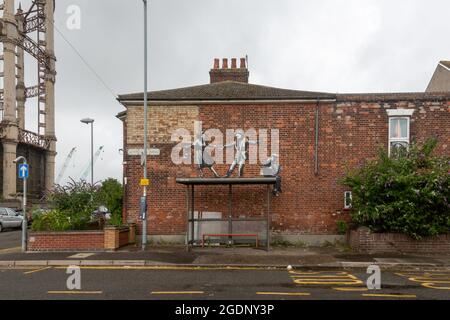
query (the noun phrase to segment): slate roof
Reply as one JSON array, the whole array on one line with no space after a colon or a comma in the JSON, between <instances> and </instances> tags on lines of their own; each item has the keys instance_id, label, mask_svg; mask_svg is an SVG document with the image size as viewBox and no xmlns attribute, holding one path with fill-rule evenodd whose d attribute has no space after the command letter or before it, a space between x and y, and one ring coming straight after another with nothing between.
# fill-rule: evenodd
<instances>
[{"instance_id":1,"label":"slate roof","mask_svg":"<svg viewBox=\"0 0 450 320\"><path fill-rule=\"evenodd\" d=\"M232 81L225 81L216 83L175 89L149 92L148 95L149 100L156 101L199 100L288 100L315 99L333 99L337 96L333 94L318 92L292 90L245 83ZM131 94L119 95L118 101L143 101L143 92Z\"/></svg>"}]
</instances>

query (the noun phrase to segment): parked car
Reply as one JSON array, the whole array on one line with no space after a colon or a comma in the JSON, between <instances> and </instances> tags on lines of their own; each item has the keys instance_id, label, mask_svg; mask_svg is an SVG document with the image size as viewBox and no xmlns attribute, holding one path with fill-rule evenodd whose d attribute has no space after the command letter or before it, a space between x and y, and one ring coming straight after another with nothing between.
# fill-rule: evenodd
<instances>
[{"instance_id":1,"label":"parked car","mask_svg":"<svg viewBox=\"0 0 450 320\"><path fill-rule=\"evenodd\" d=\"M10 208L0 207L0 232L1 232L6 228L21 228L22 226L23 221L23 217L13 209Z\"/></svg>"}]
</instances>

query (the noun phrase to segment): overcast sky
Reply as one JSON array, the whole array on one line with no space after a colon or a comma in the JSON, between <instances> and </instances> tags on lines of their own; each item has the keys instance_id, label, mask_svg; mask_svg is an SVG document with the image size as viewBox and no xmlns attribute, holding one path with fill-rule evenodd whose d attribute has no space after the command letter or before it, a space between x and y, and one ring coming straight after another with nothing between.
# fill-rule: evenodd
<instances>
[{"instance_id":1,"label":"overcast sky","mask_svg":"<svg viewBox=\"0 0 450 320\"><path fill-rule=\"evenodd\" d=\"M149 0L149 37L150 43L149 90L166 89L208 83L213 58L249 56L250 78L251 83L294 89L331 92L375 92L424 91L439 60L450 59L449 22L450 2L446 0L313 0ZM122 179L122 166L119 151L122 146L122 125L115 115L123 109L113 95L141 91L143 87L142 51L143 47L143 17L141 0L56 0L55 25L90 64L113 92L108 91L59 34L55 34L57 63L56 112L56 125L58 141L57 174L71 147L77 147L78 151L65 175L78 179L89 160L90 130L78 120L84 117L95 118L95 147L105 145L105 150L95 167L95 180L111 177ZM70 30L66 27L67 9L71 4L81 7L81 30ZM28 103L27 128L36 131L35 103L31 99ZM27 71L27 85L33 85L34 68L30 62Z\"/></svg>"}]
</instances>

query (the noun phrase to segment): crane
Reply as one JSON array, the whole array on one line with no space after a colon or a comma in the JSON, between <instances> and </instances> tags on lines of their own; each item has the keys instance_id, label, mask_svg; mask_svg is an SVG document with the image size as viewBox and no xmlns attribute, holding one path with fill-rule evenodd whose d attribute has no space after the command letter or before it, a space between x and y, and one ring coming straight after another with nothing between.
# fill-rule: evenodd
<instances>
[{"instance_id":1,"label":"crane","mask_svg":"<svg viewBox=\"0 0 450 320\"><path fill-rule=\"evenodd\" d=\"M73 147L66 158L62 167L55 181L56 184L60 184L61 180L62 179L67 168L72 158L76 151L76 147Z\"/></svg>"},{"instance_id":2,"label":"crane","mask_svg":"<svg viewBox=\"0 0 450 320\"><path fill-rule=\"evenodd\" d=\"M86 179L89 174L91 169L91 165L95 165L96 162L101 153L104 151L104 146L100 146L98 150L96 152L94 156L93 163L93 164L90 163L90 161L81 175L81 180L86 180Z\"/></svg>"}]
</instances>

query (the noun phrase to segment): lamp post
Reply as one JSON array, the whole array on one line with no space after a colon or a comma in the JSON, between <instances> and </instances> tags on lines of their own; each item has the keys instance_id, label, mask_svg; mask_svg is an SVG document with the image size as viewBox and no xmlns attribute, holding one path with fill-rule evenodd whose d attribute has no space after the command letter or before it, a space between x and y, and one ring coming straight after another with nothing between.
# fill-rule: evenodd
<instances>
[{"instance_id":1,"label":"lamp post","mask_svg":"<svg viewBox=\"0 0 450 320\"><path fill-rule=\"evenodd\" d=\"M93 187L94 183L94 172L93 153L93 127L94 119L89 118L85 118L80 120L83 124L84 123L88 125L91 124L91 184Z\"/></svg>"},{"instance_id":2,"label":"lamp post","mask_svg":"<svg viewBox=\"0 0 450 320\"><path fill-rule=\"evenodd\" d=\"M21 240L22 252L26 252L27 248L27 237L28 219L26 210L27 198L27 184L28 172L25 173L28 169L27 159L25 157L21 156L16 159L12 162L17 163L22 162L23 164L26 168L22 168L23 172L19 172L19 178L20 176L23 180L23 201L22 208L23 212L22 231L22 238Z\"/></svg>"},{"instance_id":3,"label":"lamp post","mask_svg":"<svg viewBox=\"0 0 450 320\"><path fill-rule=\"evenodd\" d=\"M147 91L148 79L147 69L148 59L147 21L148 19L147 10L147 0L143 0L144 10L144 147L142 160L143 166L143 179L147 180L148 175L147 168L147 137L148 125L147 121L148 103ZM147 208L146 204L147 198L147 187L146 182L143 186L143 196L141 204L143 204L142 223L142 250L145 250L147 242Z\"/></svg>"}]
</instances>

